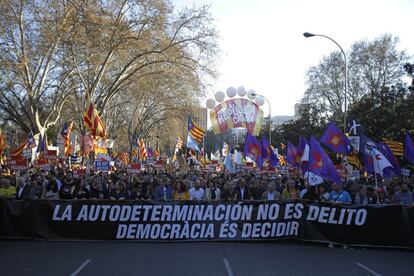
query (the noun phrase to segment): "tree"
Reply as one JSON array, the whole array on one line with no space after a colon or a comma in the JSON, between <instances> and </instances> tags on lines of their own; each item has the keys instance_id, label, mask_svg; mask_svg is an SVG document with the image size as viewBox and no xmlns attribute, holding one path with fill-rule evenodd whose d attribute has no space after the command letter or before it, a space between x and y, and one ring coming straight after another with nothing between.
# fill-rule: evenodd
<instances>
[{"instance_id":1,"label":"tree","mask_svg":"<svg viewBox=\"0 0 414 276\"><path fill-rule=\"evenodd\" d=\"M281 141L276 141L276 145L281 142L286 143L286 141L290 141L294 143L298 143L300 137L303 136L308 138L313 135L317 137L321 135L327 123L324 119L320 114L318 110L312 109L310 104L303 102L299 104L298 111L299 117L294 120L285 123L279 126L275 131L273 136L278 138Z\"/></svg>"},{"instance_id":2,"label":"tree","mask_svg":"<svg viewBox=\"0 0 414 276\"><path fill-rule=\"evenodd\" d=\"M218 53L217 34L207 7L194 7L176 11L169 1L134 0L112 1L89 0L85 1L69 0L26 1L6 0L0 3L1 18L0 23L0 117L5 121L12 121L26 132L30 130L42 132L46 129L64 121L75 121L79 131L84 133L82 117L85 95L90 94L112 137L119 136L133 118L130 132L136 135L153 135L144 129L159 129L167 123L163 118L181 116L193 105L198 105L197 98L203 95L208 80L215 77L214 62ZM132 139L124 132L125 142ZM188 98L185 103L178 100Z\"/></svg>"},{"instance_id":3,"label":"tree","mask_svg":"<svg viewBox=\"0 0 414 276\"><path fill-rule=\"evenodd\" d=\"M403 141L407 129L414 129L414 115L412 112L412 107L414 103L414 92L408 90L407 85L403 84L398 84L388 87L384 87L380 92L372 92L362 97L358 102L354 103L349 111L349 116L358 120L358 121L364 128L365 135L375 140L379 141L383 138L387 138L398 141Z\"/></svg>"},{"instance_id":4,"label":"tree","mask_svg":"<svg viewBox=\"0 0 414 276\"><path fill-rule=\"evenodd\" d=\"M64 42L71 27L71 17L77 12L73 5L69 7L65 5L66 1L20 1L6 0L1 2L0 7L1 18L0 23L0 68L1 82L0 109L2 118L7 121L11 121L27 132L32 129L43 133L44 129L55 124L59 119L64 103L74 88L70 78L75 69L68 62L67 55L62 51Z\"/></svg>"},{"instance_id":5,"label":"tree","mask_svg":"<svg viewBox=\"0 0 414 276\"><path fill-rule=\"evenodd\" d=\"M348 55L349 59L348 66L349 73L348 84L349 89L347 94L348 106L352 104L371 92L378 93L388 86L401 82L404 75L403 65L407 62L408 56L404 51L398 51L396 47L399 40L387 34L371 41L360 41L353 44ZM334 52L328 56L323 58L319 65L311 67L306 74L308 78L307 83L308 87L303 98L306 103L310 104L312 109L319 110L320 116L329 119L340 121L343 116L344 96L344 87L343 83L345 70L345 66L343 58L340 52Z\"/></svg>"}]
</instances>

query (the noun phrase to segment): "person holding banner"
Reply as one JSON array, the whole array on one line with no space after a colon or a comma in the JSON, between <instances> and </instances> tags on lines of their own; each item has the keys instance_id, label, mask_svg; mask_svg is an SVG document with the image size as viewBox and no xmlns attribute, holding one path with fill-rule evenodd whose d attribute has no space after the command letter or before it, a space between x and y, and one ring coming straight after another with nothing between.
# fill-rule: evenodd
<instances>
[{"instance_id":1,"label":"person holding banner","mask_svg":"<svg viewBox=\"0 0 414 276\"><path fill-rule=\"evenodd\" d=\"M221 190L217 187L212 179L209 179L207 182L207 186L205 189L205 198L207 201L216 200L220 200L221 198Z\"/></svg>"},{"instance_id":2,"label":"person holding banner","mask_svg":"<svg viewBox=\"0 0 414 276\"><path fill-rule=\"evenodd\" d=\"M55 180L51 180L49 183L42 196L42 199L47 199L54 200L59 199L59 191L57 187L57 184Z\"/></svg>"},{"instance_id":3,"label":"person holding banner","mask_svg":"<svg viewBox=\"0 0 414 276\"><path fill-rule=\"evenodd\" d=\"M201 200L205 198L205 192L203 188L201 188L201 181L198 179L197 178L194 182L194 187L192 187L189 191L191 201L192 200Z\"/></svg>"},{"instance_id":4,"label":"person holding banner","mask_svg":"<svg viewBox=\"0 0 414 276\"><path fill-rule=\"evenodd\" d=\"M237 201L252 200L253 200L252 196L249 190L246 186L246 182L244 178L240 178L238 185L235 188L233 192L233 199Z\"/></svg>"},{"instance_id":5,"label":"person holding banner","mask_svg":"<svg viewBox=\"0 0 414 276\"><path fill-rule=\"evenodd\" d=\"M155 190L155 196L154 196L156 200L172 200L173 198L173 193L172 189L169 185L169 180L167 176L163 176L162 180L161 178L161 183Z\"/></svg>"},{"instance_id":6,"label":"person holding banner","mask_svg":"<svg viewBox=\"0 0 414 276\"><path fill-rule=\"evenodd\" d=\"M74 182L73 198L76 199L90 199L90 191L86 182L86 180L82 179L75 179Z\"/></svg>"},{"instance_id":7,"label":"person holding banner","mask_svg":"<svg viewBox=\"0 0 414 276\"><path fill-rule=\"evenodd\" d=\"M414 201L413 192L409 191L409 189L407 183L402 183L401 186L401 191L395 193L393 200L393 203L409 206L414 204Z\"/></svg>"},{"instance_id":8,"label":"person holding banner","mask_svg":"<svg viewBox=\"0 0 414 276\"><path fill-rule=\"evenodd\" d=\"M186 185L183 181L179 180L177 181L176 181L173 193L173 199L176 200L190 200L190 195L188 191L188 189Z\"/></svg>"},{"instance_id":9,"label":"person holding banner","mask_svg":"<svg viewBox=\"0 0 414 276\"><path fill-rule=\"evenodd\" d=\"M287 187L283 190L282 195L282 200L288 200L299 199L299 192L297 188L296 187L296 183L291 179L289 179L287 185Z\"/></svg>"},{"instance_id":10,"label":"person holding banner","mask_svg":"<svg viewBox=\"0 0 414 276\"><path fill-rule=\"evenodd\" d=\"M268 184L268 189L262 195L262 200L269 201L280 201L281 199L281 194L277 191L276 190L276 186L274 182L272 182Z\"/></svg>"},{"instance_id":11,"label":"person holding banner","mask_svg":"<svg viewBox=\"0 0 414 276\"><path fill-rule=\"evenodd\" d=\"M126 199L125 187L125 183L121 180L117 180L114 185L114 189L111 191L110 195L110 199L113 200L122 200Z\"/></svg>"},{"instance_id":12,"label":"person holding banner","mask_svg":"<svg viewBox=\"0 0 414 276\"><path fill-rule=\"evenodd\" d=\"M18 177L17 179L16 198L18 200L27 200L31 199L31 188L30 186L24 177Z\"/></svg>"},{"instance_id":13,"label":"person holding banner","mask_svg":"<svg viewBox=\"0 0 414 276\"><path fill-rule=\"evenodd\" d=\"M16 194L16 187L10 185L10 180L6 178L2 178L4 179L0 179L0 198L14 198Z\"/></svg>"},{"instance_id":14,"label":"person holding banner","mask_svg":"<svg viewBox=\"0 0 414 276\"><path fill-rule=\"evenodd\" d=\"M330 198L329 196L330 201L336 202L339 203L339 202L346 203L352 203L352 200L348 192L342 189L342 186L339 184L333 183L332 187L333 189L334 190L330 192Z\"/></svg>"}]
</instances>

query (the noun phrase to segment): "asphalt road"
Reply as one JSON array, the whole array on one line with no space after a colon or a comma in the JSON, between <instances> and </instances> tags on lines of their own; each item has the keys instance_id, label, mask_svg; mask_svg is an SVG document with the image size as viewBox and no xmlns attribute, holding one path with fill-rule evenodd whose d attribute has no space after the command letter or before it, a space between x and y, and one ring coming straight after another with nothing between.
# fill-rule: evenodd
<instances>
[{"instance_id":1,"label":"asphalt road","mask_svg":"<svg viewBox=\"0 0 414 276\"><path fill-rule=\"evenodd\" d=\"M87 242L45 242L23 241L0 241L0 275L154 275L220 275L229 276L252 275L399 275L414 275L414 252L399 250L359 249L330 248L326 246L279 243L227 242L143 243Z\"/></svg>"}]
</instances>

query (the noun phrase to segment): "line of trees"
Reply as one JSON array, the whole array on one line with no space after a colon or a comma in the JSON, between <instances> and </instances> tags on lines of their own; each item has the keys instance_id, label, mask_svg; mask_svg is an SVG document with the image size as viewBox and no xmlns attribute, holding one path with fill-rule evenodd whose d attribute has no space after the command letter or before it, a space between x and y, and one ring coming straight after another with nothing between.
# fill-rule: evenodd
<instances>
[{"instance_id":1,"label":"line of trees","mask_svg":"<svg viewBox=\"0 0 414 276\"><path fill-rule=\"evenodd\" d=\"M132 146L140 138L160 137L163 144L172 144L168 139L181 130L174 128L180 120L191 114L204 94L208 80L216 77L215 61L219 53L217 42L218 35L207 7L194 7L176 10L168 0L106 0L2 0L0 5L0 116L6 128L12 126L21 133L34 132L53 134L57 133L65 121L74 121L78 133L85 133L82 117L85 94L89 93L108 128L109 138L116 138L119 145Z\"/></svg>"}]
</instances>

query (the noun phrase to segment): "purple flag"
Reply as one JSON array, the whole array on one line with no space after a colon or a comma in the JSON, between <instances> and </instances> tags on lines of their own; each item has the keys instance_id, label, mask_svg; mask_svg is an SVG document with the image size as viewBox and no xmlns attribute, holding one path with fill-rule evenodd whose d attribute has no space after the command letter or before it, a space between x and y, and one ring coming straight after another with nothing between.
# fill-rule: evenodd
<instances>
[{"instance_id":1,"label":"purple flag","mask_svg":"<svg viewBox=\"0 0 414 276\"><path fill-rule=\"evenodd\" d=\"M406 135L404 149L404 156L410 163L414 164L414 145L408 133Z\"/></svg>"},{"instance_id":2,"label":"purple flag","mask_svg":"<svg viewBox=\"0 0 414 276\"><path fill-rule=\"evenodd\" d=\"M309 160L309 171L325 179L331 180L336 183L341 183L341 179L334 165L317 140L312 136L310 141Z\"/></svg>"},{"instance_id":3,"label":"purple flag","mask_svg":"<svg viewBox=\"0 0 414 276\"><path fill-rule=\"evenodd\" d=\"M249 157L254 161L255 161L257 165L261 168L263 164L262 151L262 145L259 140L255 138L255 137L248 133L247 133L245 142L244 151L244 155Z\"/></svg>"},{"instance_id":4,"label":"purple flag","mask_svg":"<svg viewBox=\"0 0 414 276\"><path fill-rule=\"evenodd\" d=\"M298 154L298 150L294 144L289 141L288 140L287 147L287 155L286 159L287 163L297 168L300 164L300 157Z\"/></svg>"},{"instance_id":5,"label":"purple flag","mask_svg":"<svg viewBox=\"0 0 414 276\"><path fill-rule=\"evenodd\" d=\"M274 167L276 167L279 161L274 152L273 149L266 138L264 136L262 139L262 156L263 160L269 160L269 164Z\"/></svg>"},{"instance_id":6,"label":"purple flag","mask_svg":"<svg viewBox=\"0 0 414 276\"><path fill-rule=\"evenodd\" d=\"M147 157L150 159L152 159L154 155L153 149L149 146L147 150Z\"/></svg>"},{"instance_id":7,"label":"purple flag","mask_svg":"<svg viewBox=\"0 0 414 276\"><path fill-rule=\"evenodd\" d=\"M334 152L339 153L346 155L350 152L350 142L348 138L342 133L333 122L330 122L327 127L327 128L324 133L320 139L321 142Z\"/></svg>"}]
</instances>

